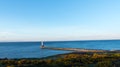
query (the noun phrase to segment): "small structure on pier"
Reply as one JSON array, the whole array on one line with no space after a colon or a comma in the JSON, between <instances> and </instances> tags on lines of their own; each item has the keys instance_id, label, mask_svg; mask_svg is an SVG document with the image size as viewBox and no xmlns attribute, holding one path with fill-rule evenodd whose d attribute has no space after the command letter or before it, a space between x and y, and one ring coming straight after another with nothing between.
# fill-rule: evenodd
<instances>
[{"instance_id":1,"label":"small structure on pier","mask_svg":"<svg viewBox=\"0 0 120 67\"><path fill-rule=\"evenodd\" d=\"M44 48L45 47L43 43L43 41L41 41L41 48Z\"/></svg>"}]
</instances>

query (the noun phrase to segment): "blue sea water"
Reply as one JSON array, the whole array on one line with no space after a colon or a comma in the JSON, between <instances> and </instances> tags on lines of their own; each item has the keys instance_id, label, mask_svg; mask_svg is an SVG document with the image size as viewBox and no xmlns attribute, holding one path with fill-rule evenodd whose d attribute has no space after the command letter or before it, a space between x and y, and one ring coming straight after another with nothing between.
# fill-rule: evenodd
<instances>
[{"instance_id":1,"label":"blue sea water","mask_svg":"<svg viewBox=\"0 0 120 67\"><path fill-rule=\"evenodd\" d=\"M40 48L40 42L0 42L0 58L6 58L4 57L11 58L38 58L45 57L58 54L69 53L70 51L53 50L43 49ZM97 49L112 50L120 50L120 40L96 40L96 41L94 40L92 41L58 41L44 42L45 47L46 46L53 47L68 48L80 48L93 49Z\"/></svg>"}]
</instances>

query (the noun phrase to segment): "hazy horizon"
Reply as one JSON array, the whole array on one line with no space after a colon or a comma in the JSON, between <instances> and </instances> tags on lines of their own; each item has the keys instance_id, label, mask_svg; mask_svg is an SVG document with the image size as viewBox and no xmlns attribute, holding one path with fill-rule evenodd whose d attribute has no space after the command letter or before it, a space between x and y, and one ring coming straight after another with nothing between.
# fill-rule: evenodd
<instances>
[{"instance_id":1,"label":"hazy horizon","mask_svg":"<svg viewBox=\"0 0 120 67\"><path fill-rule=\"evenodd\" d=\"M120 39L120 30L119 32L120 26L120 18L119 20L120 14L120 1L118 0L0 0L0 42L5 41L3 42L14 41L42 41L40 40L47 41L51 41L78 40L103 40Z\"/></svg>"}]
</instances>

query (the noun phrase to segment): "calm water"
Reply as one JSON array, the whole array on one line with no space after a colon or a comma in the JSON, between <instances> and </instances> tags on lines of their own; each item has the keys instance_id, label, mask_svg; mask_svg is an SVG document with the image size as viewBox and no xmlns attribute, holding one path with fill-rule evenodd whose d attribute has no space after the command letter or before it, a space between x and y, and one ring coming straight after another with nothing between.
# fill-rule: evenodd
<instances>
[{"instance_id":1,"label":"calm water","mask_svg":"<svg viewBox=\"0 0 120 67\"><path fill-rule=\"evenodd\" d=\"M51 50L45 49L40 49L40 42L1 42L0 45L0 58L6 58L4 57L11 58L39 58L53 55L65 53L68 53L69 51ZM65 47L70 48L83 48L94 49L98 49L113 50L120 50L120 40L104 40L100 41L65 41L59 42L61 41L56 42L58 41L54 42L44 42L45 46L56 47L58 47L67 48Z\"/></svg>"}]
</instances>

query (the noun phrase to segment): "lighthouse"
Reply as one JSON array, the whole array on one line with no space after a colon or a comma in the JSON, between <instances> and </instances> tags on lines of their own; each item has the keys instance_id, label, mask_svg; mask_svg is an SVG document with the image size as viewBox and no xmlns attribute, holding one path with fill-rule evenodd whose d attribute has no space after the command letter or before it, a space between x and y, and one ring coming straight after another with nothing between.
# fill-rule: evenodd
<instances>
[{"instance_id":1,"label":"lighthouse","mask_svg":"<svg viewBox=\"0 0 120 67\"><path fill-rule=\"evenodd\" d=\"M41 43L41 48L44 48L44 44L42 40Z\"/></svg>"}]
</instances>

